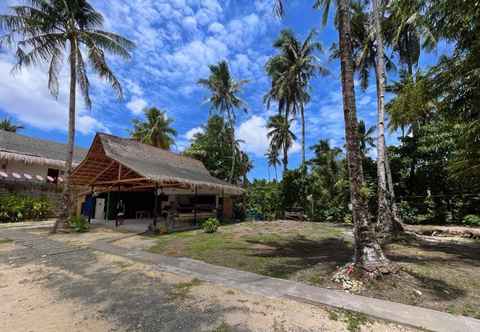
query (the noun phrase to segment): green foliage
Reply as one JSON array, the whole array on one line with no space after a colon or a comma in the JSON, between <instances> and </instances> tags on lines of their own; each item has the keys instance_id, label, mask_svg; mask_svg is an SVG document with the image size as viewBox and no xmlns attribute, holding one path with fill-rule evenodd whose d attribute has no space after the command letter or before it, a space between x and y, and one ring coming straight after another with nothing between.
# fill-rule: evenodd
<instances>
[{"instance_id":1,"label":"green foliage","mask_svg":"<svg viewBox=\"0 0 480 332\"><path fill-rule=\"evenodd\" d=\"M470 226L480 226L480 217L479 215L475 215L471 214L470 215L466 215L463 219L463 224Z\"/></svg>"},{"instance_id":2,"label":"green foliage","mask_svg":"<svg viewBox=\"0 0 480 332\"><path fill-rule=\"evenodd\" d=\"M9 132L15 133L20 130L24 129L25 128L21 125L16 124L9 118L4 118L4 119L0 121L0 130L3 130Z\"/></svg>"},{"instance_id":3,"label":"green foliage","mask_svg":"<svg viewBox=\"0 0 480 332\"><path fill-rule=\"evenodd\" d=\"M143 143L151 145L160 148L169 150L171 146L175 144L175 137L177 134L176 130L172 126L173 121L171 118L167 118L166 113L154 107L144 109L146 121L135 119L132 122L134 127L131 133L131 137Z\"/></svg>"},{"instance_id":4,"label":"green foliage","mask_svg":"<svg viewBox=\"0 0 480 332\"><path fill-rule=\"evenodd\" d=\"M232 139L231 130L222 117L215 115L210 117L207 124L203 127L203 131L195 135L189 148L187 148L184 154L201 161L210 172L214 176L225 181L229 181L232 167L232 159L233 149L236 150L237 161L234 166L234 171L233 182L237 183L241 181L246 182L245 176L253 167L251 162L246 153L240 150L240 142L236 141L232 145Z\"/></svg>"},{"instance_id":5,"label":"green foliage","mask_svg":"<svg viewBox=\"0 0 480 332\"><path fill-rule=\"evenodd\" d=\"M259 180L254 180L254 182L248 186L246 197L247 211L247 218L257 220L273 220L279 217L281 213L280 184L275 181Z\"/></svg>"},{"instance_id":6,"label":"green foliage","mask_svg":"<svg viewBox=\"0 0 480 332\"><path fill-rule=\"evenodd\" d=\"M17 222L25 220L42 220L52 215L52 207L49 201L45 198L35 198L13 194L2 196L0 196L0 223L11 222Z\"/></svg>"},{"instance_id":7,"label":"green foliage","mask_svg":"<svg viewBox=\"0 0 480 332\"><path fill-rule=\"evenodd\" d=\"M418 210L410 206L408 202L406 201L401 201L398 205L400 216L403 222L409 224L415 224L418 222L417 217Z\"/></svg>"},{"instance_id":8,"label":"green foliage","mask_svg":"<svg viewBox=\"0 0 480 332\"><path fill-rule=\"evenodd\" d=\"M89 229L89 224L87 219L86 219L82 216L75 216L70 218L69 223L70 227L76 232L79 233L87 232Z\"/></svg>"},{"instance_id":9,"label":"green foliage","mask_svg":"<svg viewBox=\"0 0 480 332\"><path fill-rule=\"evenodd\" d=\"M205 233L215 233L218 229L220 225L220 223L217 218L210 218L208 219L202 223L202 229L203 229Z\"/></svg>"}]
</instances>

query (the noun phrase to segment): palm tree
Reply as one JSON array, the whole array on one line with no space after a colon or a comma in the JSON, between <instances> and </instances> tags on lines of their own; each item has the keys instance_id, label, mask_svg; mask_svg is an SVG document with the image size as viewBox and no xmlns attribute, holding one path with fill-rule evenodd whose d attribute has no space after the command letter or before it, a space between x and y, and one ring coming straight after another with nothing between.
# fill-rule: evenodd
<instances>
[{"instance_id":1,"label":"palm tree","mask_svg":"<svg viewBox=\"0 0 480 332\"><path fill-rule=\"evenodd\" d=\"M16 124L12 122L9 118L6 118L1 121L0 122L0 130L3 130L9 132L15 133L20 130L24 129L25 128L21 125Z\"/></svg>"},{"instance_id":2,"label":"palm tree","mask_svg":"<svg viewBox=\"0 0 480 332\"><path fill-rule=\"evenodd\" d=\"M228 65L226 61L222 61L215 65L209 65L210 75L207 79L199 79L198 84L210 90L211 95L208 99L212 109L223 115L226 119L227 124L231 130L232 140L232 144L235 140L234 135L234 129L236 118L235 109L242 109L246 112L246 103L237 96L241 91L242 87L249 81L245 80L241 80L237 81L232 78ZM232 162L231 167L230 182L233 183L234 174L236 159L236 149L232 148Z\"/></svg>"},{"instance_id":3,"label":"palm tree","mask_svg":"<svg viewBox=\"0 0 480 332\"><path fill-rule=\"evenodd\" d=\"M130 52L134 47L134 43L116 34L100 30L103 26L104 20L102 14L98 12L85 0L29 0L28 5L10 6L11 14L0 15L0 28L9 32L0 39L9 45L17 45L15 70L44 63L48 65L48 86L52 95L57 97L59 93L59 74L66 54L70 67L69 112L68 133L68 145L65 166L65 179L62 214L53 227L52 232L56 232L59 225L66 228L68 219L73 213L73 209L70 178L71 174L75 135L76 93L77 83L82 94L86 107L90 108L92 103L89 95L90 85L87 73L87 65L84 59L88 58L91 68L110 84L120 99L123 95L121 85L107 64L105 56L106 51L126 59L130 58Z\"/></svg>"},{"instance_id":4,"label":"palm tree","mask_svg":"<svg viewBox=\"0 0 480 332\"><path fill-rule=\"evenodd\" d=\"M175 144L175 137L177 133L175 129L171 127L173 120L168 118L164 112L155 107L143 109L147 121L136 119L132 121L134 128L131 133L131 137L143 143L148 144L163 149L170 150L171 146Z\"/></svg>"},{"instance_id":5,"label":"palm tree","mask_svg":"<svg viewBox=\"0 0 480 332\"><path fill-rule=\"evenodd\" d=\"M305 117L304 112L305 106L310 100L309 90L311 90L310 83L311 79L318 73L324 75L328 72L326 68L320 66L316 53L322 51L322 47L320 43L315 41L316 33L313 29L303 42L297 39L291 30L286 29L281 32L279 38L274 42L274 47L280 50L280 54L272 58L267 64L267 72L272 78L273 93L267 94L267 98L271 98L275 100L275 91L281 90L291 95L285 98L294 105L288 105L293 114L298 111L301 117L302 137L302 164L305 164Z\"/></svg>"},{"instance_id":6,"label":"palm tree","mask_svg":"<svg viewBox=\"0 0 480 332\"><path fill-rule=\"evenodd\" d=\"M366 155L367 155L371 148L376 146L375 144L375 140L373 136L374 133L376 128L375 126L370 127L367 129L365 122L361 119L358 124L358 135L360 146L360 150L363 157L364 159Z\"/></svg>"},{"instance_id":7,"label":"palm tree","mask_svg":"<svg viewBox=\"0 0 480 332\"><path fill-rule=\"evenodd\" d=\"M265 155L266 159L267 159L268 167L273 167L275 172L275 179L278 180L277 169L277 165L280 165L281 163L279 159L278 158L278 150L274 148L276 147L271 146Z\"/></svg>"},{"instance_id":8,"label":"palm tree","mask_svg":"<svg viewBox=\"0 0 480 332\"><path fill-rule=\"evenodd\" d=\"M399 56L400 62L406 65L408 73L411 77L414 74L413 69L418 63L420 57L421 49L424 48L431 51L436 45L436 39L431 31L429 21L425 14L427 2L423 0L393 0L389 2L388 9L390 13L387 24L387 28L388 39Z\"/></svg>"},{"instance_id":9,"label":"palm tree","mask_svg":"<svg viewBox=\"0 0 480 332\"><path fill-rule=\"evenodd\" d=\"M287 120L284 116L280 115L276 115L269 118L267 125L269 131L267 135L270 140L270 150L277 151L283 150L283 160L284 174L288 168L288 150L292 147L293 143L296 139L295 135L290 129L291 123L294 119Z\"/></svg>"},{"instance_id":10,"label":"palm tree","mask_svg":"<svg viewBox=\"0 0 480 332\"><path fill-rule=\"evenodd\" d=\"M351 0L335 0L336 6L337 28L339 32L339 48L341 67L341 76L347 152L352 208L352 214L354 225L354 237L355 241L354 252L354 264L360 268L374 274L382 273L390 269L390 262L385 256L376 236L370 217L368 209L368 197L364 194L366 186L363 171L361 154L359 146L354 83L354 62L352 46L351 13ZM327 23L332 0L314 0L314 7L323 9L323 24ZM284 8L277 3L282 0L276 0L277 4L275 8L281 13L277 8Z\"/></svg>"}]
</instances>

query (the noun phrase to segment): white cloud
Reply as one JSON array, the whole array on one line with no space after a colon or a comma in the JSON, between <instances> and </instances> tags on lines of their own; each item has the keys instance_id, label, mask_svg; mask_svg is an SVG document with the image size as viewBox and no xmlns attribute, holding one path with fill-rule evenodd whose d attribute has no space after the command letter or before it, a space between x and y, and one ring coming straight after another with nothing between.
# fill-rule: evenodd
<instances>
[{"instance_id":1,"label":"white cloud","mask_svg":"<svg viewBox=\"0 0 480 332\"><path fill-rule=\"evenodd\" d=\"M225 33L225 28L222 24L218 22L215 22L209 25L208 31L215 34L221 34Z\"/></svg>"},{"instance_id":2,"label":"white cloud","mask_svg":"<svg viewBox=\"0 0 480 332\"><path fill-rule=\"evenodd\" d=\"M237 138L243 141L241 144L243 149L247 152L251 153L259 157L263 157L266 152L267 152L269 147L268 130L266 126L267 124L267 120L259 115L254 115L240 125L236 130ZM289 149L289 154L297 153L301 150L301 146L298 142L294 142L294 143L290 150Z\"/></svg>"},{"instance_id":3,"label":"white cloud","mask_svg":"<svg viewBox=\"0 0 480 332\"><path fill-rule=\"evenodd\" d=\"M142 98L134 97L131 101L127 103L126 107L135 115L140 115L143 113L143 109L148 106L148 103L143 99Z\"/></svg>"},{"instance_id":4,"label":"white cloud","mask_svg":"<svg viewBox=\"0 0 480 332\"><path fill-rule=\"evenodd\" d=\"M196 127L191 129L183 136L187 139L190 140L192 140L195 136L197 134L205 132L203 131L205 130L201 127Z\"/></svg>"},{"instance_id":5,"label":"white cloud","mask_svg":"<svg viewBox=\"0 0 480 332\"><path fill-rule=\"evenodd\" d=\"M187 17L185 17L182 22L182 26L188 31L190 32L194 32L197 31L197 19L196 21L195 17L189 16Z\"/></svg>"},{"instance_id":6,"label":"white cloud","mask_svg":"<svg viewBox=\"0 0 480 332\"><path fill-rule=\"evenodd\" d=\"M0 82L0 108L6 113L13 116L25 125L48 131L50 130L67 131L68 115L67 89L69 85L61 84L60 98L57 100L49 94L47 86L47 77L44 71L38 68L29 68L17 73L15 76L11 76L12 60L4 56L0 56L0 76L4 78ZM99 131L109 132L108 128L100 121L96 119L82 108L81 101L77 107L77 130L83 134L89 134Z\"/></svg>"}]
</instances>

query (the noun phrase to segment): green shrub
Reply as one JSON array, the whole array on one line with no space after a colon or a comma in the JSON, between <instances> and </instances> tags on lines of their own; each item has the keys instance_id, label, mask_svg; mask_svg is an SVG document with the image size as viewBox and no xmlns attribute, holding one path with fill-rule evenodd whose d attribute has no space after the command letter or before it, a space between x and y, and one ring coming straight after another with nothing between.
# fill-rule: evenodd
<instances>
[{"instance_id":1,"label":"green shrub","mask_svg":"<svg viewBox=\"0 0 480 332\"><path fill-rule=\"evenodd\" d=\"M45 198L33 198L25 196L21 196L16 194L8 194L0 197L0 223L13 222L19 222L25 220L40 220L49 217L52 213L52 207L49 201Z\"/></svg>"},{"instance_id":2,"label":"green shrub","mask_svg":"<svg viewBox=\"0 0 480 332\"><path fill-rule=\"evenodd\" d=\"M87 232L89 229L89 224L87 220L82 216L74 216L69 220L69 224L72 229L76 232L80 233Z\"/></svg>"},{"instance_id":3,"label":"green shrub","mask_svg":"<svg viewBox=\"0 0 480 332\"><path fill-rule=\"evenodd\" d=\"M418 210L410 206L408 202L404 201L402 201L398 204L400 216L403 222L407 224L415 224L419 223L419 218L417 218Z\"/></svg>"},{"instance_id":4,"label":"green shrub","mask_svg":"<svg viewBox=\"0 0 480 332\"><path fill-rule=\"evenodd\" d=\"M212 233L216 232L219 226L220 226L220 222L215 218L210 218L208 219L202 223L202 229L203 229L205 233Z\"/></svg>"},{"instance_id":5,"label":"green shrub","mask_svg":"<svg viewBox=\"0 0 480 332\"><path fill-rule=\"evenodd\" d=\"M463 223L464 224L468 226L480 226L480 217L479 215L475 215L471 214L465 216L462 221Z\"/></svg>"}]
</instances>

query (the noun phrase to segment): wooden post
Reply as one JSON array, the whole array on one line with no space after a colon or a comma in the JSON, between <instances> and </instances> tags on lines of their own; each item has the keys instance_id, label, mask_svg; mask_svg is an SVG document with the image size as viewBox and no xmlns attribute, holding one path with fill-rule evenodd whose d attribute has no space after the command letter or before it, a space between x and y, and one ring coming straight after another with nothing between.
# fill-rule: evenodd
<instances>
[{"instance_id":1,"label":"wooden post","mask_svg":"<svg viewBox=\"0 0 480 332\"><path fill-rule=\"evenodd\" d=\"M109 207L110 203L110 189L107 194L107 202L106 207L105 220L105 224L109 223L108 222Z\"/></svg>"},{"instance_id":2,"label":"wooden post","mask_svg":"<svg viewBox=\"0 0 480 332\"><path fill-rule=\"evenodd\" d=\"M198 186L194 185L194 224L197 225L197 187Z\"/></svg>"},{"instance_id":3,"label":"wooden post","mask_svg":"<svg viewBox=\"0 0 480 332\"><path fill-rule=\"evenodd\" d=\"M154 202L153 221L153 230L151 231L155 232L157 231L157 227L158 209L158 185L159 184L155 183L154 194Z\"/></svg>"},{"instance_id":4,"label":"wooden post","mask_svg":"<svg viewBox=\"0 0 480 332\"><path fill-rule=\"evenodd\" d=\"M91 211L89 211L88 220L89 225L91 222L92 215L94 208L95 207L91 206ZM93 197L94 191L94 187L92 184L90 194L90 200L92 203L93 205Z\"/></svg>"}]
</instances>

